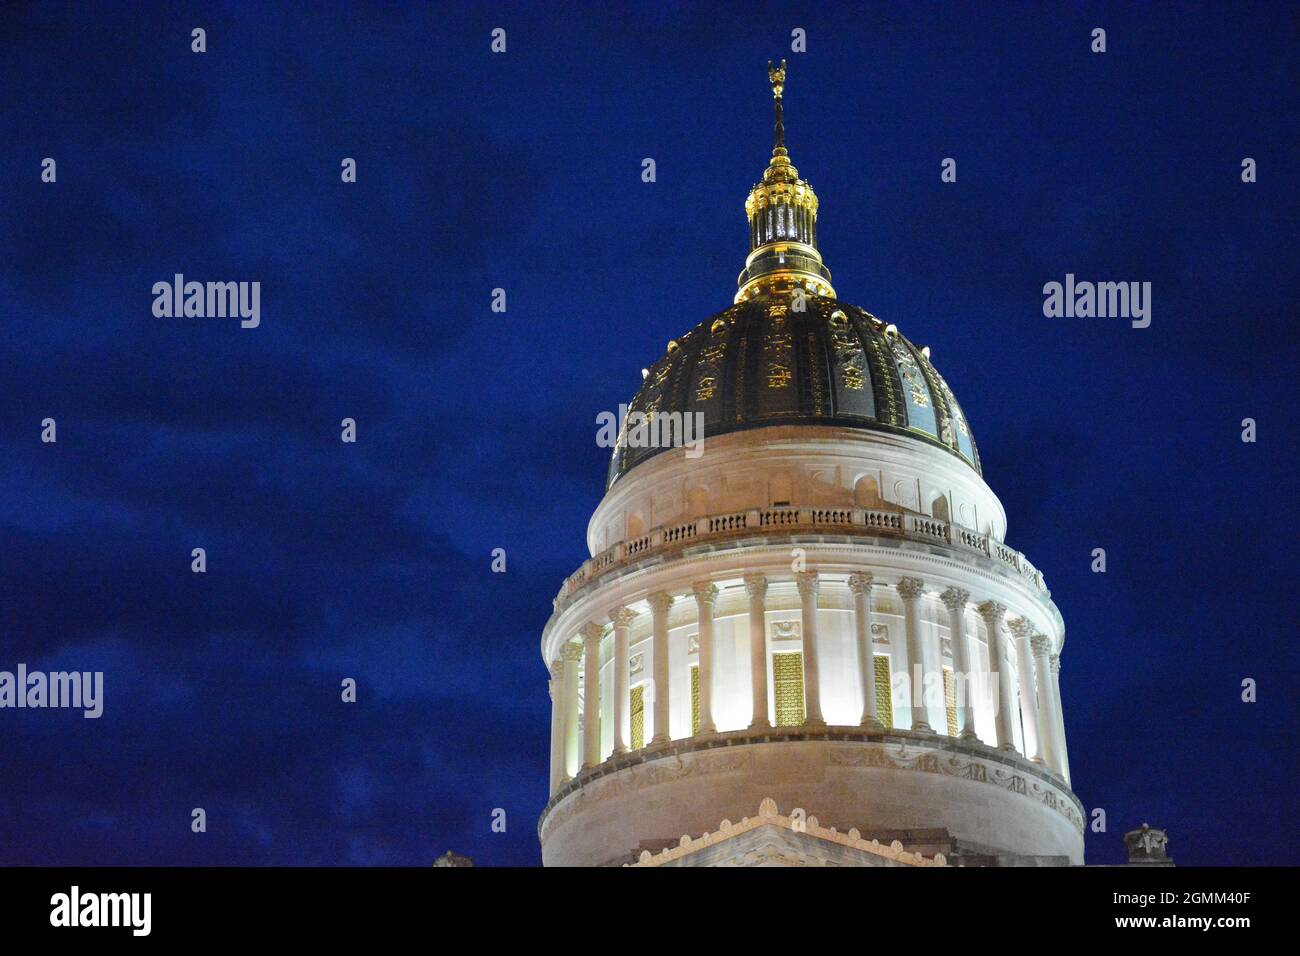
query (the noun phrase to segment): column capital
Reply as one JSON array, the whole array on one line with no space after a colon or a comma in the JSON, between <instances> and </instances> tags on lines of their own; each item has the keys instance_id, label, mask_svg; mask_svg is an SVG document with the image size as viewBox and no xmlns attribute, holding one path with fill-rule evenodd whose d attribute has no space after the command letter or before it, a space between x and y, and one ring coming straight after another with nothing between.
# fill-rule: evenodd
<instances>
[{"instance_id":1,"label":"column capital","mask_svg":"<svg viewBox=\"0 0 1300 956\"><path fill-rule=\"evenodd\" d=\"M565 644L562 649L562 656L565 662L575 662L580 661L583 649L581 644L570 641Z\"/></svg>"},{"instance_id":2,"label":"column capital","mask_svg":"<svg viewBox=\"0 0 1300 956\"><path fill-rule=\"evenodd\" d=\"M638 613L626 607L618 607L613 609L609 613L609 617L612 624L616 627L627 627L639 616Z\"/></svg>"},{"instance_id":3,"label":"column capital","mask_svg":"<svg viewBox=\"0 0 1300 956\"><path fill-rule=\"evenodd\" d=\"M940 599L948 609L949 611L954 612L964 609L970 598L970 593L966 590L954 587L949 587L939 595Z\"/></svg>"},{"instance_id":4,"label":"column capital","mask_svg":"<svg viewBox=\"0 0 1300 956\"><path fill-rule=\"evenodd\" d=\"M852 593L856 594L869 593L875 578L871 572L855 572L848 577L847 582L848 586Z\"/></svg>"},{"instance_id":5,"label":"column capital","mask_svg":"<svg viewBox=\"0 0 1300 956\"><path fill-rule=\"evenodd\" d=\"M988 600L978 605L977 609L991 630L999 630L1004 620L1007 609L1004 605Z\"/></svg>"},{"instance_id":6,"label":"column capital","mask_svg":"<svg viewBox=\"0 0 1300 956\"><path fill-rule=\"evenodd\" d=\"M1007 629L1016 640L1021 641L1028 640L1032 635L1034 631L1033 625L1022 617L1013 619L1007 622Z\"/></svg>"},{"instance_id":7,"label":"column capital","mask_svg":"<svg viewBox=\"0 0 1300 956\"><path fill-rule=\"evenodd\" d=\"M665 592L659 591L648 596L647 601L653 612L660 614L665 614L673 605L675 601L673 596Z\"/></svg>"},{"instance_id":8,"label":"column capital","mask_svg":"<svg viewBox=\"0 0 1300 956\"><path fill-rule=\"evenodd\" d=\"M548 669L549 673L553 679L559 679L562 672L563 664L563 654L550 662Z\"/></svg>"},{"instance_id":9,"label":"column capital","mask_svg":"<svg viewBox=\"0 0 1300 956\"><path fill-rule=\"evenodd\" d=\"M1050 652L1051 647L1051 643L1048 637L1040 633L1035 633L1030 638L1031 647L1035 656L1046 655Z\"/></svg>"},{"instance_id":10,"label":"column capital","mask_svg":"<svg viewBox=\"0 0 1300 956\"><path fill-rule=\"evenodd\" d=\"M604 633L604 628L600 625L593 622L588 622L581 630L581 634L584 640L587 644L598 642Z\"/></svg>"},{"instance_id":11,"label":"column capital","mask_svg":"<svg viewBox=\"0 0 1300 956\"><path fill-rule=\"evenodd\" d=\"M692 590L697 601L701 604L712 605L715 601L718 594L718 588L711 582L707 581L693 583Z\"/></svg>"},{"instance_id":12,"label":"column capital","mask_svg":"<svg viewBox=\"0 0 1300 956\"><path fill-rule=\"evenodd\" d=\"M819 588L819 576L817 572L804 571L795 573L796 584L801 597L812 596L816 596Z\"/></svg>"},{"instance_id":13,"label":"column capital","mask_svg":"<svg viewBox=\"0 0 1300 956\"><path fill-rule=\"evenodd\" d=\"M924 583L922 579L911 577L905 577L900 580L896 586L897 591L904 601L911 601L920 597L924 592Z\"/></svg>"},{"instance_id":14,"label":"column capital","mask_svg":"<svg viewBox=\"0 0 1300 956\"><path fill-rule=\"evenodd\" d=\"M751 597L764 597L768 588L768 582L766 576L759 574L747 575L743 579L747 594Z\"/></svg>"},{"instance_id":15,"label":"column capital","mask_svg":"<svg viewBox=\"0 0 1300 956\"><path fill-rule=\"evenodd\" d=\"M1049 658L1050 667L1053 677L1058 677L1060 670L1060 658L1058 654L1052 654Z\"/></svg>"}]
</instances>

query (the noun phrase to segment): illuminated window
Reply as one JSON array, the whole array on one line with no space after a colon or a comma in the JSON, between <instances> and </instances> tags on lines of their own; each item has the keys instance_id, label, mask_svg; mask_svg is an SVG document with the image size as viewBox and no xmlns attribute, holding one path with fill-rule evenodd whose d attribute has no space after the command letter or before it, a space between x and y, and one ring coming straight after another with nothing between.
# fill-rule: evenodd
<instances>
[{"instance_id":1,"label":"illuminated window","mask_svg":"<svg viewBox=\"0 0 1300 956\"><path fill-rule=\"evenodd\" d=\"M776 726L797 726L803 724L805 717L805 707L803 673L803 652L787 652L773 654L773 673L776 709Z\"/></svg>"},{"instance_id":2,"label":"illuminated window","mask_svg":"<svg viewBox=\"0 0 1300 956\"><path fill-rule=\"evenodd\" d=\"M699 666L692 664L690 668L691 719L691 736L697 735L700 722L699 679Z\"/></svg>"},{"instance_id":3,"label":"illuminated window","mask_svg":"<svg viewBox=\"0 0 1300 956\"><path fill-rule=\"evenodd\" d=\"M631 689L631 738L630 745L632 750L641 749L644 745L644 684L639 684Z\"/></svg>"},{"instance_id":4,"label":"illuminated window","mask_svg":"<svg viewBox=\"0 0 1300 956\"><path fill-rule=\"evenodd\" d=\"M943 671L945 708L948 733L950 737L957 737L957 719L954 675L952 669L944 666Z\"/></svg>"},{"instance_id":5,"label":"illuminated window","mask_svg":"<svg viewBox=\"0 0 1300 956\"><path fill-rule=\"evenodd\" d=\"M890 666L890 659L888 655L875 655L874 662L878 717L881 723L888 728L893 727L892 692Z\"/></svg>"}]
</instances>

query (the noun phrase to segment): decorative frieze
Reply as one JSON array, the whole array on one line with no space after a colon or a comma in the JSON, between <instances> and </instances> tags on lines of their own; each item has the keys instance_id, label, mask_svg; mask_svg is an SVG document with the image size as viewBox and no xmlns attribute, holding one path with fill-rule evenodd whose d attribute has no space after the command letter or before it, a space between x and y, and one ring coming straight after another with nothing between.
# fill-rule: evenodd
<instances>
[{"instance_id":1,"label":"decorative frieze","mask_svg":"<svg viewBox=\"0 0 1300 956\"><path fill-rule=\"evenodd\" d=\"M771 623L770 628L771 640L776 641L800 641L802 637L800 621L776 621Z\"/></svg>"},{"instance_id":2,"label":"decorative frieze","mask_svg":"<svg viewBox=\"0 0 1300 956\"><path fill-rule=\"evenodd\" d=\"M944 738L914 736L907 731L848 728L810 732L802 728L788 728L783 732L768 731L759 736L747 731L730 732L719 737L733 738L728 746L715 736L709 743L684 739L640 762L620 765L568 784L547 804L538 827L542 839L582 811L605 801L662 784L719 774L753 774L754 748L746 743L765 746L827 742L822 758L829 767L866 768L923 773L954 778L1016 794L1056 812L1082 834L1084 827L1083 808L1067 789L1058 789L1044 773L1018 756L996 753L977 743L961 743ZM635 753L622 759L636 760Z\"/></svg>"}]
</instances>

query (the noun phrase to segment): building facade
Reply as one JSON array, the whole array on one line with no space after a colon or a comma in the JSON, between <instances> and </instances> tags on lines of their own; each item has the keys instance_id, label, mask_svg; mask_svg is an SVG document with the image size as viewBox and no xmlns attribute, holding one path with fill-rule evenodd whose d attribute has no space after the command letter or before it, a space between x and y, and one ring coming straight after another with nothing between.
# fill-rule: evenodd
<instances>
[{"instance_id":1,"label":"building facade","mask_svg":"<svg viewBox=\"0 0 1300 956\"><path fill-rule=\"evenodd\" d=\"M1082 864L1084 811L1072 792L1058 680L1065 626L1036 567L1005 543L1007 515L983 478L973 433L951 389L923 349L868 312L838 299L817 244L818 196L793 166L784 143L784 64L770 70L776 116L773 158L745 202L750 247L733 305L672 340L645 373L612 455L606 493L588 524L589 559L563 583L541 641L552 697L550 797L538 827L546 865L607 865L637 862L750 813L764 801L816 815L822 827L961 864ZM703 447L691 447L692 426L703 428Z\"/></svg>"}]
</instances>

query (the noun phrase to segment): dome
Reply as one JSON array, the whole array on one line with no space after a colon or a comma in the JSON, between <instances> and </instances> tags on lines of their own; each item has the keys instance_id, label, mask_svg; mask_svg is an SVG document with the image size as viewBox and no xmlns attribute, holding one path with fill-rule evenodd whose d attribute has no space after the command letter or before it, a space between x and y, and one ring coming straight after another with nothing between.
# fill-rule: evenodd
<instances>
[{"instance_id":1,"label":"dome","mask_svg":"<svg viewBox=\"0 0 1300 956\"><path fill-rule=\"evenodd\" d=\"M668 343L618 418L601 413L599 441L614 446L607 489L586 527L589 557L563 582L540 641L552 698L549 798L537 827L545 865L771 865L775 860L736 852L734 821L788 805L816 810L826 830L930 855L940 832L946 861L966 865L1082 865L1086 810L1072 792L1058 676L1065 626L1036 567L1004 543L1005 510L985 481L967 419L929 355L885 322L839 298L817 242L823 205L784 147L784 62L767 67L774 100L774 145L769 165L744 202L750 242L732 304ZM779 864L812 865L796 855Z\"/></svg>"},{"instance_id":2,"label":"dome","mask_svg":"<svg viewBox=\"0 0 1300 956\"><path fill-rule=\"evenodd\" d=\"M861 308L839 302L818 246L819 197L793 166L785 145L783 100L786 62L768 69L774 97L774 145L770 162L745 201L750 251L739 277L735 304L668 343L666 355L646 371L644 383L629 406L609 465L607 489L638 464L670 448L724 434L770 425L816 425L848 427L902 434L945 449L980 473L978 454L966 419L946 382L929 361L929 350L916 348L895 330Z\"/></svg>"},{"instance_id":3,"label":"dome","mask_svg":"<svg viewBox=\"0 0 1300 956\"><path fill-rule=\"evenodd\" d=\"M632 428L643 414L647 424L674 432L673 443L661 436L652 448L625 428L611 459L607 487L635 466L679 443L684 416L702 413L704 438L762 426L799 424L850 427L905 435L945 449L980 472L978 453L967 421L951 389L929 360L928 349L919 349L894 329L861 308L825 296L804 295L804 311L796 311L797 296L760 293L710 317L668 345L667 353L649 369L643 384L627 409Z\"/></svg>"}]
</instances>

